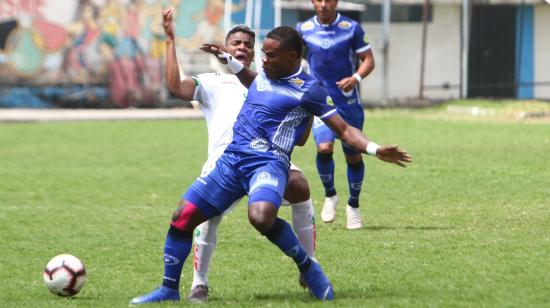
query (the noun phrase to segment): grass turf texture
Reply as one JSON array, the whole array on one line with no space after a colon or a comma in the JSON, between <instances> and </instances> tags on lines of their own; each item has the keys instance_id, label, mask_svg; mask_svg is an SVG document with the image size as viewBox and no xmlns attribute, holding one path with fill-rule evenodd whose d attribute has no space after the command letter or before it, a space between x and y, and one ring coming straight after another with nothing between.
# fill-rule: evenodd
<instances>
[{"instance_id":1,"label":"grass turf texture","mask_svg":"<svg viewBox=\"0 0 550 308\"><path fill-rule=\"evenodd\" d=\"M416 161L407 169L384 164L369 156L361 201L366 228L353 232L345 230L345 202L348 196L344 161L340 150L336 151L337 185L341 200L335 224L318 223L317 257L334 284L337 306L545 306L550 302L550 198L548 161L550 145L550 124L484 122L433 116L439 109L418 111L368 111L365 131L379 143L398 143L410 151ZM199 173L206 156L206 134L204 121L103 122L23 124L0 124L0 238L2 261L0 265L0 307L125 307L131 298L153 289L161 282L163 242L169 219L181 195ZM212 288L209 306L320 306L298 286L296 265L249 225L246 215L246 205L242 202L222 223L210 278ZM42 281L42 269L52 256L65 252L76 255L87 265L88 283L77 297L66 299L49 293ZM296 149L293 158L309 179L318 217L324 198L314 164L315 150L311 137L305 147ZM192 279L192 261L187 260L182 279L182 296L186 296ZM290 219L290 209L283 207L280 211L282 218Z\"/></svg>"}]
</instances>

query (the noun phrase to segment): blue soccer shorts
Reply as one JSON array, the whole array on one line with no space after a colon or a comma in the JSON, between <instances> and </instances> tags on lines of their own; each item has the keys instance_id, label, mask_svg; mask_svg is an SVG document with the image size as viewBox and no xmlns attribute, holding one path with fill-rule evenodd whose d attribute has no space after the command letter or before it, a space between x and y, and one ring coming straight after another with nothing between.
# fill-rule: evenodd
<instances>
[{"instance_id":1,"label":"blue soccer shorts","mask_svg":"<svg viewBox=\"0 0 550 308\"><path fill-rule=\"evenodd\" d=\"M279 207L283 198L288 176L288 166L276 158L268 158L251 156L244 158L234 153L224 153L218 160L213 170L209 174L199 176L184 195L183 198L196 206L209 218L221 214L226 210L237 200L245 195L249 195L249 204L259 201L268 201Z\"/></svg>"}]
</instances>

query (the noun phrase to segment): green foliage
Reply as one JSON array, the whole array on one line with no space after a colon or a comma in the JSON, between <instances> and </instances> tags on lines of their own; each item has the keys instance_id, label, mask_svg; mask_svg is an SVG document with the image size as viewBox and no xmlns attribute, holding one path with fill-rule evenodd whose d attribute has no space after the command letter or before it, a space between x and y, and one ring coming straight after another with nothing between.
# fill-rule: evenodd
<instances>
[{"instance_id":1,"label":"green foliage","mask_svg":"<svg viewBox=\"0 0 550 308\"><path fill-rule=\"evenodd\" d=\"M549 124L494 123L426 118L422 112L367 112L365 132L380 144L399 143L413 155L414 163L406 169L384 164L366 156L366 176L361 197L361 211L367 227L354 233L345 229L345 202L347 198L346 168L340 150L335 154L337 187L341 200L335 224L317 224L317 257L334 284L337 306L491 306L545 306L550 302L550 220ZM2 248L0 307L126 307L130 298L153 289L162 281L162 250L169 219L181 195L199 173L206 156L207 140L203 121L102 122L22 124L0 124L0 244ZM297 283L298 273L293 263L250 226L246 214L246 205L243 201L222 223L210 278L212 288L210 306L318 306ZM79 256L87 266L89 280L82 292L72 299L60 298L49 293L42 281L42 269L52 256L66 252ZM293 160L308 176L318 215L324 198L315 167L315 150L312 137L305 147L296 149ZM186 295L192 278L192 261L187 260L182 279L182 295ZM283 218L290 219L290 209L283 207L280 212Z\"/></svg>"}]
</instances>

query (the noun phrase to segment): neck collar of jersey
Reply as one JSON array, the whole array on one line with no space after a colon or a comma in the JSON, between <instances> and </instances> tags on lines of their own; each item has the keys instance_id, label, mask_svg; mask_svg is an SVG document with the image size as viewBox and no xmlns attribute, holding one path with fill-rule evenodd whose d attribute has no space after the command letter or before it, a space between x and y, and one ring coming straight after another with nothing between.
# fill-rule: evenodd
<instances>
[{"instance_id":1,"label":"neck collar of jersey","mask_svg":"<svg viewBox=\"0 0 550 308\"><path fill-rule=\"evenodd\" d=\"M317 15L315 16L314 21L318 26L325 27L329 27L336 24L339 20L341 16L340 13L337 13L335 20L330 24L324 24L320 23L320 22Z\"/></svg>"},{"instance_id":2,"label":"neck collar of jersey","mask_svg":"<svg viewBox=\"0 0 550 308\"><path fill-rule=\"evenodd\" d=\"M295 77L301 74L302 72L302 67L300 66L298 70L298 71L291 75L286 77L283 77L280 79L285 80L290 79Z\"/></svg>"}]
</instances>

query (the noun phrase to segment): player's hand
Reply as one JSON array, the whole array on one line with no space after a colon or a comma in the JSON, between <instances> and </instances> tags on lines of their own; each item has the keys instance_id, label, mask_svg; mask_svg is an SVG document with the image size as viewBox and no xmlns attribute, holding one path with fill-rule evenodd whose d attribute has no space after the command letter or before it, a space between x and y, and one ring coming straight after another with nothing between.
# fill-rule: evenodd
<instances>
[{"instance_id":1,"label":"player's hand","mask_svg":"<svg viewBox=\"0 0 550 308\"><path fill-rule=\"evenodd\" d=\"M412 162L412 157L404 150L395 145L391 146L384 146L377 149L376 154L377 158L383 161L396 164L402 167L406 167L405 163L409 163Z\"/></svg>"},{"instance_id":2,"label":"player's hand","mask_svg":"<svg viewBox=\"0 0 550 308\"><path fill-rule=\"evenodd\" d=\"M227 61L225 57L220 57L220 56L223 52L227 52L223 46L215 44L210 44L206 43L208 44L203 44L200 48L201 50L211 54L215 56L222 64L227 64Z\"/></svg>"},{"instance_id":3,"label":"player's hand","mask_svg":"<svg viewBox=\"0 0 550 308\"><path fill-rule=\"evenodd\" d=\"M336 83L336 84L338 87L340 89L345 92L350 92L354 89L358 82L353 76L344 78Z\"/></svg>"},{"instance_id":4,"label":"player's hand","mask_svg":"<svg viewBox=\"0 0 550 308\"><path fill-rule=\"evenodd\" d=\"M163 19L163 23L162 23L164 31L169 41L174 41L174 38L175 40L173 25L173 17L175 10L174 8L169 8L164 10L163 9L162 15Z\"/></svg>"}]
</instances>

